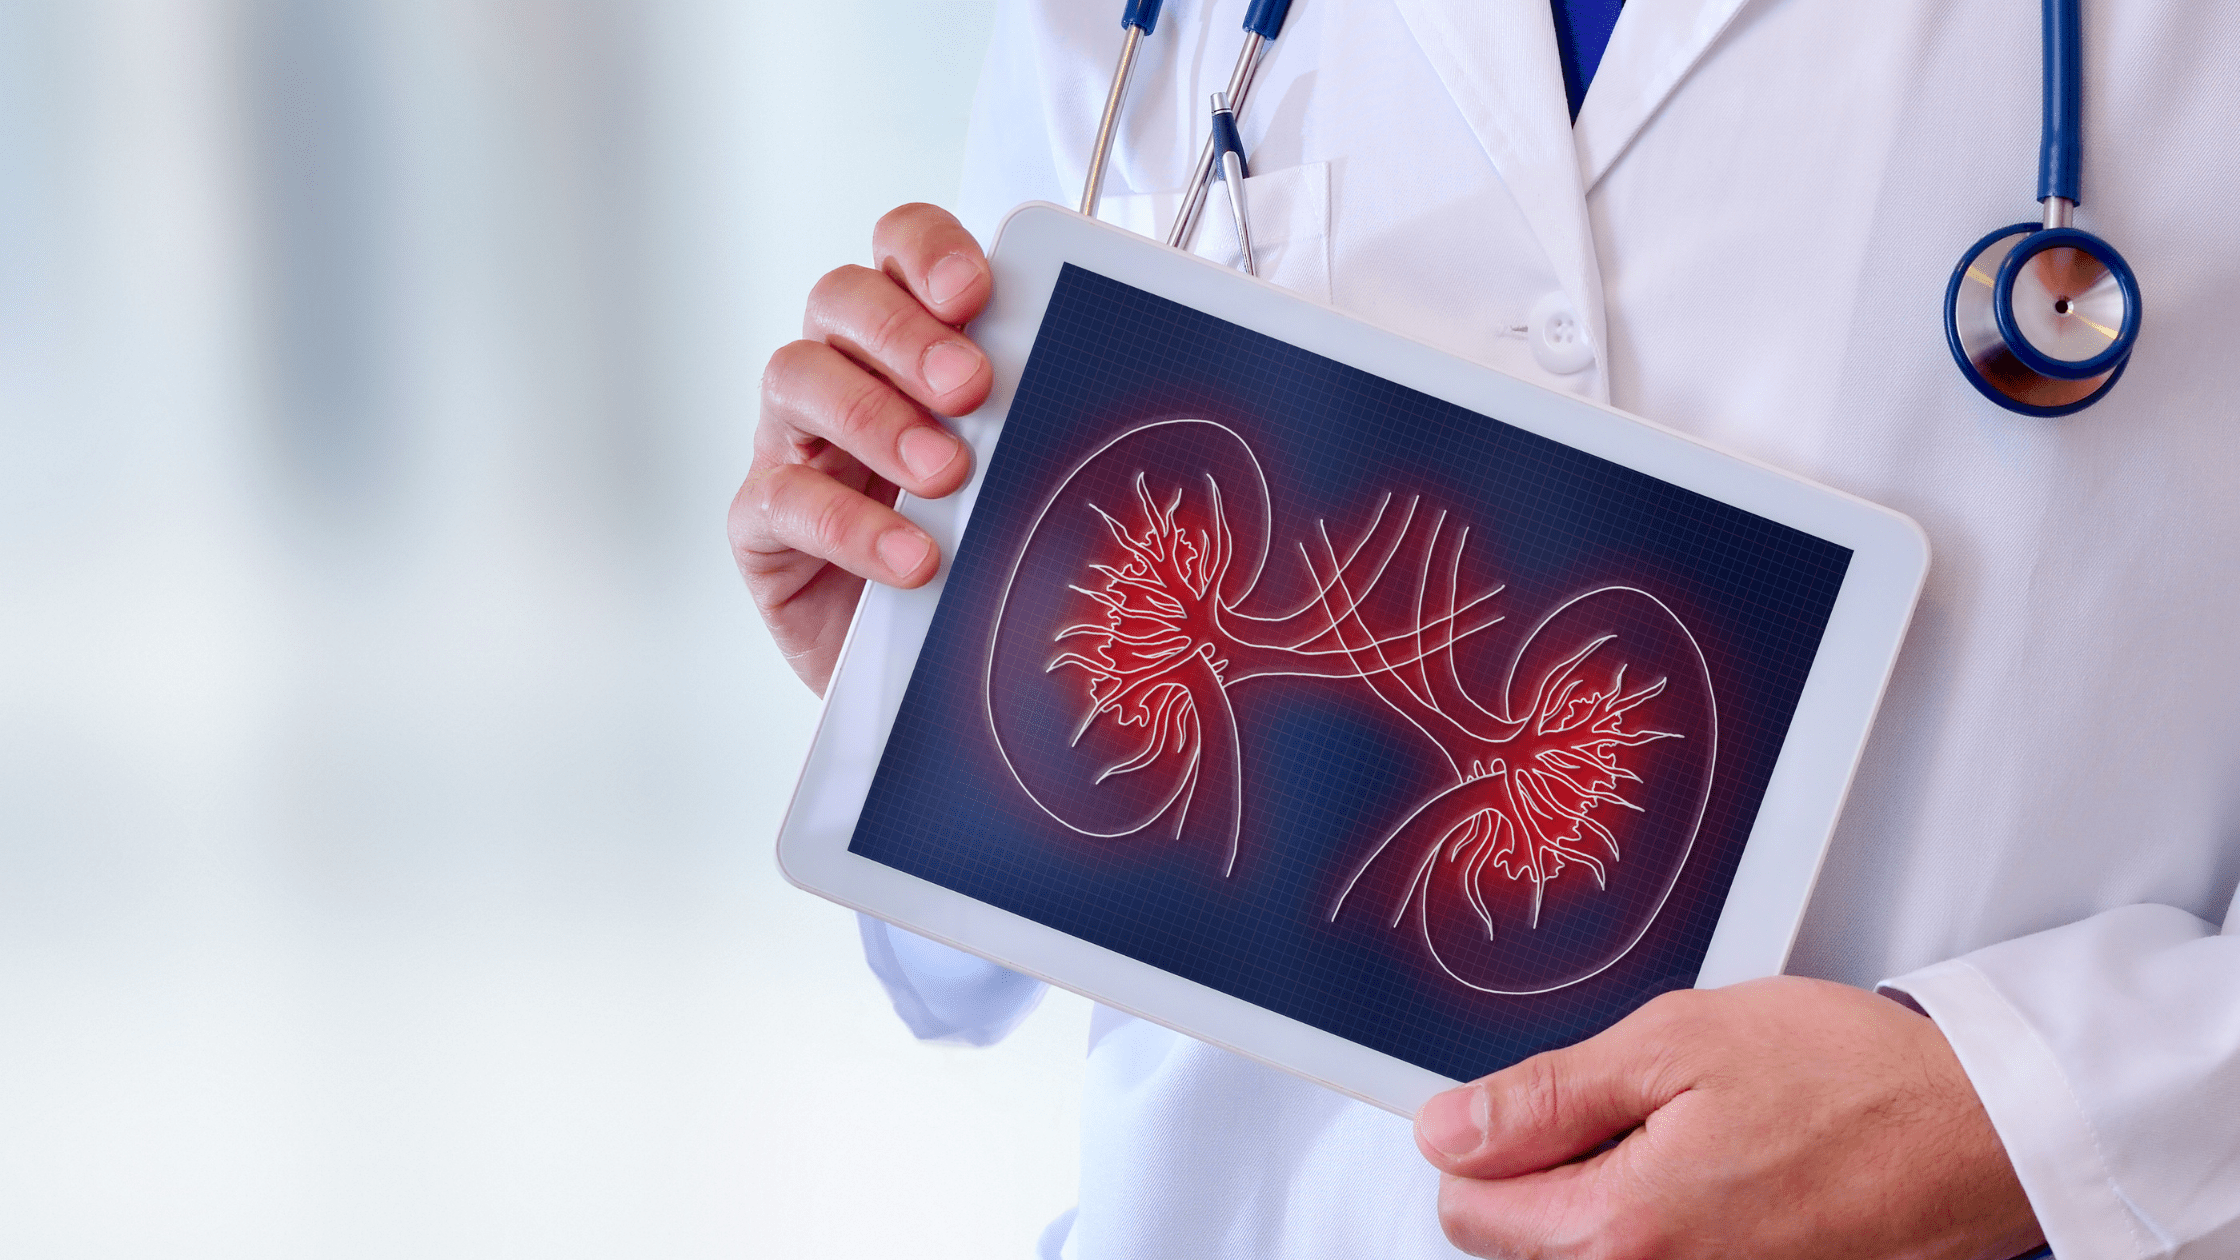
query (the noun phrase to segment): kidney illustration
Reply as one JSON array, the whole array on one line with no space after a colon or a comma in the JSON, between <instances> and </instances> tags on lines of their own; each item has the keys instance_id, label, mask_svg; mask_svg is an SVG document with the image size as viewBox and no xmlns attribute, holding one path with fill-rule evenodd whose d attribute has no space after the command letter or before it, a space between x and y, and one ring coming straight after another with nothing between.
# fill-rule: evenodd
<instances>
[{"instance_id":1,"label":"kidney illustration","mask_svg":"<svg viewBox=\"0 0 2240 1260\"><path fill-rule=\"evenodd\" d=\"M1359 522L1335 538L1327 515L1276 554L1270 483L1250 445L1220 422L1179 418L1137 425L1104 444L1062 478L1030 528L1004 587L990 640L984 690L988 727L1017 787L1062 828L1090 842L1195 846L1233 877L1254 808L1231 691L1239 686L1326 686L1397 713L1421 736L1411 752L1442 785L1401 818L1363 821L1364 843L1328 914L1370 916L1411 935L1453 982L1489 993L1534 993L1578 982L1621 958L1655 920L1688 857L1715 775L1718 718L1708 667L1693 634L1657 595L1626 585L1594 586L1548 610L1521 639L1502 639L1502 586L1463 583L1471 526L1418 497L1392 493L1350 509ZM1278 561L1293 568L1283 582L1263 582Z\"/></svg>"}]
</instances>

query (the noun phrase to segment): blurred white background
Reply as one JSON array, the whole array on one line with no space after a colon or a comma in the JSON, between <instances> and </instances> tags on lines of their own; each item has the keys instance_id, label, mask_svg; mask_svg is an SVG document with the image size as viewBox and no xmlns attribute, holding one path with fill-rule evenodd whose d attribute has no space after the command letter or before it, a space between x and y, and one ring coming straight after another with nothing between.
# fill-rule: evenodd
<instances>
[{"instance_id":1,"label":"blurred white background","mask_svg":"<svg viewBox=\"0 0 2240 1260\"><path fill-rule=\"evenodd\" d=\"M1073 1203L1085 1002L1058 995L994 1051L913 1044L861 964L851 915L781 884L769 848L815 709L764 637L723 547L722 511L746 467L761 362L797 331L801 298L823 269L866 258L870 222L900 200L954 201L965 121L992 14L987 0L7 0L0 4L0 1256L25 1257L1025 1256L1044 1222Z\"/></svg>"}]
</instances>

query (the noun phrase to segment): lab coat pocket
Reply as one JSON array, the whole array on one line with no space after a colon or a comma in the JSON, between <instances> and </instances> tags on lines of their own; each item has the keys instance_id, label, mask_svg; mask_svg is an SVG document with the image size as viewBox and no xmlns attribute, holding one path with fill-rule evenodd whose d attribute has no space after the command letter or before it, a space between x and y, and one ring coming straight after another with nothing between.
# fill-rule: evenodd
<instances>
[{"instance_id":1,"label":"lab coat pocket","mask_svg":"<svg viewBox=\"0 0 2240 1260\"><path fill-rule=\"evenodd\" d=\"M1259 277L1325 304L1332 299L1328 257L1328 164L1319 162L1251 175L1244 183L1246 209ZM1164 240L1182 196L1179 191L1103 198L1100 218L1145 235ZM1218 181L1211 186L1194 242L1195 253L1233 267L1241 262L1226 188Z\"/></svg>"}]
</instances>

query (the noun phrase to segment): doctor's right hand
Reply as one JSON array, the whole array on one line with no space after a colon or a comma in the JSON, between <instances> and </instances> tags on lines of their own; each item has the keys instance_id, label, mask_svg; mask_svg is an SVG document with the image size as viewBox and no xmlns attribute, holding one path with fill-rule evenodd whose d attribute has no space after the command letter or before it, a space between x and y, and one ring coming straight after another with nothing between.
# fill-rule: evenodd
<instances>
[{"instance_id":1,"label":"doctor's right hand","mask_svg":"<svg viewBox=\"0 0 2240 1260\"><path fill-rule=\"evenodd\" d=\"M931 537L893 510L898 488L923 498L942 497L962 487L970 470L970 452L938 419L969 413L987 397L994 376L984 353L958 330L982 310L992 290L992 275L978 243L951 215L931 205L911 203L885 214L872 234L875 269L846 265L823 276L809 296L802 339L779 349L765 368L751 470L729 509L728 530L734 557L766 623L797 675L822 694L866 578L908 589L932 579L940 561Z\"/></svg>"}]
</instances>

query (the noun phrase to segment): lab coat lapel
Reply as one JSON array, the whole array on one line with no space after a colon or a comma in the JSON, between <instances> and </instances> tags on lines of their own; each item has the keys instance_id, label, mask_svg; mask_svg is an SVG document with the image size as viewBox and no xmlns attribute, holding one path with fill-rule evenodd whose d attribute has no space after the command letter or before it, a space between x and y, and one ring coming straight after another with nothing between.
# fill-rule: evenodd
<instances>
[{"instance_id":1,"label":"lab coat lapel","mask_svg":"<svg viewBox=\"0 0 2240 1260\"><path fill-rule=\"evenodd\" d=\"M1531 227L1601 359L1606 345L1601 286L1585 209L1579 158L1573 140L1548 0L1396 0L1398 10ZM1607 398L1607 372L1597 371L1591 387L1596 397Z\"/></svg>"},{"instance_id":2,"label":"lab coat lapel","mask_svg":"<svg viewBox=\"0 0 2240 1260\"><path fill-rule=\"evenodd\" d=\"M1592 190L1667 98L1735 18L1748 0L1627 0L1573 129L1584 189Z\"/></svg>"}]
</instances>

